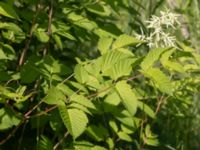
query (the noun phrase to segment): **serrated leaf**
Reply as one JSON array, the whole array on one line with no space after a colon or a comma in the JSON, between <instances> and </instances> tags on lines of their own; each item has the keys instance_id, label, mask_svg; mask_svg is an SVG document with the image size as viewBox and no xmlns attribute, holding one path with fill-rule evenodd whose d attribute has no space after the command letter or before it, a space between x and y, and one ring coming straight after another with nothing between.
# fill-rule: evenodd
<instances>
[{"instance_id":1,"label":"serrated leaf","mask_svg":"<svg viewBox=\"0 0 200 150\"><path fill-rule=\"evenodd\" d=\"M184 68L180 63L171 61L167 61L163 63L163 66L169 69L170 70L176 71L183 74L185 73Z\"/></svg>"},{"instance_id":2,"label":"serrated leaf","mask_svg":"<svg viewBox=\"0 0 200 150\"><path fill-rule=\"evenodd\" d=\"M159 60L161 54L170 48L157 48L152 50L151 50L143 60L141 64L141 67L143 71L146 71L153 66L156 61L158 61L158 58Z\"/></svg>"},{"instance_id":3,"label":"serrated leaf","mask_svg":"<svg viewBox=\"0 0 200 150\"><path fill-rule=\"evenodd\" d=\"M146 73L145 71L145 75L146 75L155 82L159 89L161 91L170 95L174 94L173 93L173 87L171 83L170 78L163 73L162 71L157 68L150 68Z\"/></svg>"},{"instance_id":4,"label":"serrated leaf","mask_svg":"<svg viewBox=\"0 0 200 150\"><path fill-rule=\"evenodd\" d=\"M125 82L127 81L119 81L116 85L115 87L120 97L123 104L130 114L131 115L133 116L136 112L137 108L137 101L136 97L131 88L132 87Z\"/></svg>"},{"instance_id":5,"label":"serrated leaf","mask_svg":"<svg viewBox=\"0 0 200 150\"><path fill-rule=\"evenodd\" d=\"M57 88L56 87L52 87L52 88L48 90L47 94L44 99L44 102L51 105L57 105L64 106L65 104L65 102L64 102L66 99L65 95Z\"/></svg>"},{"instance_id":6,"label":"serrated leaf","mask_svg":"<svg viewBox=\"0 0 200 150\"><path fill-rule=\"evenodd\" d=\"M85 97L81 95L73 94L74 95L70 96L70 100L73 102L75 102L80 104L88 108L92 109L96 109L95 105L88 99Z\"/></svg>"},{"instance_id":7,"label":"serrated leaf","mask_svg":"<svg viewBox=\"0 0 200 150\"><path fill-rule=\"evenodd\" d=\"M101 63L102 61L101 68L101 69L103 73L107 71L108 69L112 68L114 64L116 64L119 60L123 59L128 58L131 56L129 55L128 55L122 52L115 50L116 51L111 51L105 54L101 57Z\"/></svg>"},{"instance_id":8,"label":"serrated leaf","mask_svg":"<svg viewBox=\"0 0 200 150\"><path fill-rule=\"evenodd\" d=\"M113 39L109 37L103 37L99 39L98 44L98 48L101 54L102 54L106 53L109 49L112 43Z\"/></svg>"},{"instance_id":9,"label":"serrated leaf","mask_svg":"<svg viewBox=\"0 0 200 150\"><path fill-rule=\"evenodd\" d=\"M77 109L68 109L64 106L63 106L59 107L59 109L60 115L65 126L68 130L69 132L73 137L75 139L78 137L85 131L88 121L87 115L82 111Z\"/></svg>"},{"instance_id":10,"label":"serrated leaf","mask_svg":"<svg viewBox=\"0 0 200 150\"><path fill-rule=\"evenodd\" d=\"M140 43L143 43L143 41L139 40L138 39L128 35L124 34L122 35L120 35L113 44L112 49L115 49L123 47L132 45L136 45Z\"/></svg>"},{"instance_id":11,"label":"serrated leaf","mask_svg":"<svg viewBox=\"0 0 200 150\"><path fill-rule=\"evenodd\" d=\"M113 80L117 80L119 78L123 76L127 76L130 75L130 74L132 70L132 66L131 65L138 59L134 58L124 58L126 59L122 59L117 62L115 62L117 63L112 66L114 67L112 67L105 72L104 71L104 75L110 76Z\"/></svg>"},{"instance_id":12,"label":"serrated leaf","mask_svg":"<svg viewBox=\"0 0 200 150\"><path fill-rule=\"evenodd\" d=\"M3 2L0 2L0 14L7 17L14 19L18 19L19 18L17 14L13 8L12 9L11 5L8 4Z\"/></svg>"}]
</instances>

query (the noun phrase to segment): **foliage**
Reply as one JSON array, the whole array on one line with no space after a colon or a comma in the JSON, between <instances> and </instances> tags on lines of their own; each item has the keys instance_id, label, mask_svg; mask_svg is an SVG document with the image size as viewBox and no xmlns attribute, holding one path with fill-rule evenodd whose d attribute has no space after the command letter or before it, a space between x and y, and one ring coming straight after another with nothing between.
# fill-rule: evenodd
<instances>
[{"instance_id":1,"label":"foliage","mask_svg":"<svg viewBox=\"0 0 200 150\"><path fill-rule=\"evenodd\" d=\"M120 0L116 1L108 0L52 0L48 1L42 0L8 0L0 2L0 122L0 149L37 149L41 150L58 149L89 149L93 150L116 149L136 149L140 150L147 149L199 149L199 134L200 130L198 126L199 121L199 106L198 102L200 87L200 56L197 43L198 35L194 36L184 37L186 26L180 26L180 29L167 31L176 36L176 42L170 47L162 46L150 49L147 42L135 36L143 33L147 38L151 31L146 22L153 15L159 15L159 11L165 11L166 5L172 11L176 11L180 14L180 20L186 18L193 19L188 15L191 10L186 8L194 3L190 0L184 5L185 0L180 0L170 5L169 1L158 0L154 1L150 0L146 6L146 1L130 0ZM188 34L195 34L190 25Z\"/></svg>"}]
</instances>

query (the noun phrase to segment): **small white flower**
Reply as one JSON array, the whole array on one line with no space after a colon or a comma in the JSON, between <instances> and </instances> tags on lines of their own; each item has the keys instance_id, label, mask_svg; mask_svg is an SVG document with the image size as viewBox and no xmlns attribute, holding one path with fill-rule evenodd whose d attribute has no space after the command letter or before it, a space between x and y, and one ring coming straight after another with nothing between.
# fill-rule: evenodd
<instances>
[{"instance_id":1,"label":"small white flower","mask_svg":"<svg viewBox=\"0 0 200 150\"><path fill-rule=\"evenodd\" d=\"M175 25L180 25L180 23L178 20L179 15L177 14L172 13L168 10L165 12L161 11L160 14L161 14L159 17L154 15L150 18L151 19L145 22L149 25L147 25L147 28L151 29L152 31L148 37L146 37L143 33L142 29L141 28L142 34L143 35L136 35L136 38L146 41L148 46L151 48L156 47L164 47L171 46L175 47L177 45L175 44L176 38L168 33L166 33L167 29L172 28L175 30L176 29Z\"/></svg>"}]
</instances>

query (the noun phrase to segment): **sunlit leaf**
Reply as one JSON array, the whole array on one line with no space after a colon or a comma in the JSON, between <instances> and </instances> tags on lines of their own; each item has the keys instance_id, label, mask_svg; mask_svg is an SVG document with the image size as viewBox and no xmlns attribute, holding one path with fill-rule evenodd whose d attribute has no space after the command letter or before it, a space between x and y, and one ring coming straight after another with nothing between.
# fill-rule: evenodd
<instances>
[{"instance_id":1,"label":"sunlit leaf","mask_svg":"<svg viewBox=\"0 0 200 150\"><path fill-rule=\"evenodd\" d=\"M115 86L118 93L120 97L123 104L130 114L133 115L136 113L137 107L137 100L135 95L131 89L131 86L129 85L124 81L121 81L117 83L116 86Z\"/></svg>"},{"instance_id":2,"label":"sunlit leaf","mask_svg":"<svg viewBox=\"0 0 200 150\"><path fill-rule=\"evenodd\" d=\"M68 130L69 132L73 137L75 139L81 135L85 130L88 123L88 119L86 115L83 111L76 109L68 109L64 106L60 107L59 108L60 115L65 126Z\"/></svg>"},{"instance_id":3,"label":"sunlit leaf","mask_svg":"<svg viewBox=\"0 0 200 150\"><path fill-rule=\"evenodd\" d=\"M115 49L123 47L132 45L136 45L143 42L144 41L138 40L138 39L128 35L124 34L122 35L120 35L113 44L112 49Z\"/></svg>"}]
</instances>

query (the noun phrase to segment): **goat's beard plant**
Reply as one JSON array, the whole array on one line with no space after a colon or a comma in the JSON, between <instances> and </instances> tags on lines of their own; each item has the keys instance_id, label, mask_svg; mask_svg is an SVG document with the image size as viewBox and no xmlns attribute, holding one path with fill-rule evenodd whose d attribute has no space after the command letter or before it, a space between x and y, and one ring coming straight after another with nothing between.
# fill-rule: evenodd
<instances>
[{"instance_id":1,"label":"goat's beard plant","mask_svg":"<svg viewBox=\"0 0 200 150\"><path fill-rule=\"evenodd\" d=\"M165 12L161 11L160 14L160 16L156 16L154 15L149 19L151 20L146 21L147 25L147 27L150 31L149 36L145 36L142 27L141 30L141 35L137 34L136 35L136 36L138 39L146 41L149 48L168 47L176 47L176 37L172 35L169 31L171 29L175 30L177 29L176 25L180 26L180 23L178 19L181 16L178 14L173 13L168 10Z\"/></svg>"}]
</instances>

